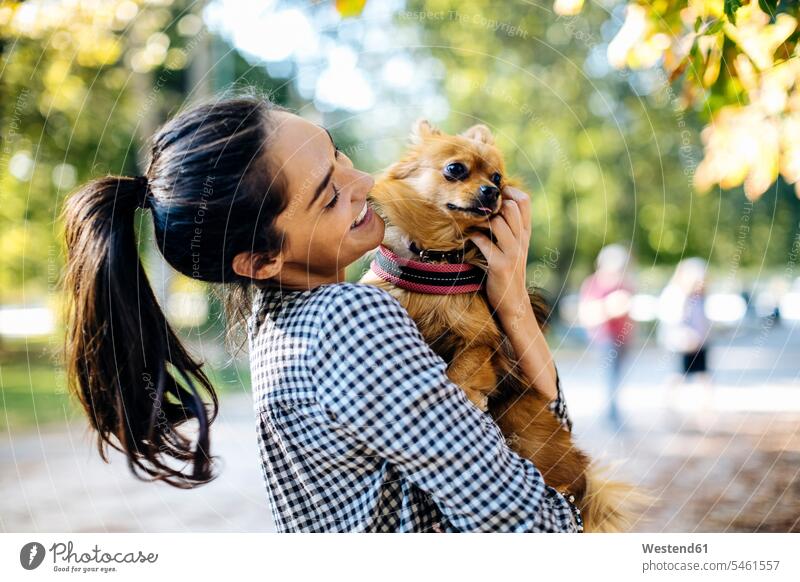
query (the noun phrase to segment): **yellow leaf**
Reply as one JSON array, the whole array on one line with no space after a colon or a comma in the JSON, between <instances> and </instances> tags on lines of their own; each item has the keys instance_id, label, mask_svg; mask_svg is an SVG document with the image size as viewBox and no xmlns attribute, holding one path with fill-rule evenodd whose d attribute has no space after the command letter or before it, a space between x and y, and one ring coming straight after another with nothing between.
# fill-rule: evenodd
<instances>
[{"instance_id":1,"label":"yellow leaf","mask_svg":"<svg viewBox=\"0 0 800 582\"><path fill-rule=\"evenodd\" d=\"M561 16L572 16L580 13L584 4L584 0L555 0L554 7L555 13Z\"/></svg>"},{"instance_id":2,"label":"yellow leaf","mask_svg":"<svg viewBox=\"0 0 800 582\"><path fill-rule=\"evenodd\" d=\"M724 16L724 0L689 0L688 5L694 17L698 16L704 19L715 18L720 18Z\"/></svg>"},{"instance_id":3,"label":"yellow leaf","mask_svg":"<svg viewBox=\"0 0 800 582\"><path fill-rule=\"evenodd\" d=\"M354 17L360 15L366 3L366 0L336 0L336 8L342 17Z\"/></svg>"},{"instance_id":4,"label":"yellow leaf","mask_svg":"<svg viewBox=\"0 0 800 582\"><path fill-rule=\"evenodd\" d=\"M723 33L719 33L714 35L701 38L699 41L701 49L706 53L706 64L702 79L703 86L707 88L711 86L715 83L719 76L721 65L722 50L724 41Z\"/></svg>"},{"instance_id":5,"label":"yellow leaf","mask_svg":"<svg viewBox=\"0 0 800 582\"><path fill-rule=\"evenodd\" d=\"M727 36L740 47L743 53L747 55L758 69L763 70L772 66L775 52L794 32L797 28L797 20L788 14L778 14L774 24L769 24L769 17L759 10L757 5L743 6L737 13L737 24L726 23L723 29Z\"/></svg>"}]
</instances>

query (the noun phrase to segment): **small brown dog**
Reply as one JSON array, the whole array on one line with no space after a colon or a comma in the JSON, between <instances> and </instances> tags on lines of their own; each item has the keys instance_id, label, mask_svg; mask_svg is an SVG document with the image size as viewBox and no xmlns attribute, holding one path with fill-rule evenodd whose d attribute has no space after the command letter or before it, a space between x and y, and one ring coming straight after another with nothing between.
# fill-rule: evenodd
<instances>
[{"instance_id":1,"label":"small brown dog","mask_svg":"<svg viewBox=\"0 0 800 582\"><path fill-rule=\"evenodd\" d=\"M369 197L375 210L386 222L385 238L362 282L379 286L397 298L415 321L427 342L448 364L448 377L462 388L475 405L491 414L514 450L534 462L548 484L565 494L573 494L582 513L585 531L624 531L632 521L632 505L640 496L631 485L602 479L587 455L574 446L571 436L548 409L549 402L526 380L515 364L513 350L494 316L481 284L488 266L479 249L466 236L476 229L487 229L489 219L500 211L502 187L513 184L505 174L504 161L487 126L477 124L459 135L446 135L422 119L412 129L412 148L378 180ZM529 295L539 324L544 328L549 314L544 301L534 292Z\"/></svg>"}]
</instances>

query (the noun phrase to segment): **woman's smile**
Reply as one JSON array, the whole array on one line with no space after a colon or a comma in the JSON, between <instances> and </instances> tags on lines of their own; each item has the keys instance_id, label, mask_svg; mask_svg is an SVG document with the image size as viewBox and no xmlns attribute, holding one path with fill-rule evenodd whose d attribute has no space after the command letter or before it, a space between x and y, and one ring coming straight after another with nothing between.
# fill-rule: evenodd
<instances>
[{"instance_id":1,"label":"woman's smile","mask_svg":"<svg viewBox=\"0 0 800 582\"><path fill-rule=\"evenodd\" d=\"M356 219L351 226L351 230L357 228L366 222L363 222L370 210L368 203L365 202L363 207Z\"/></svg>"}]
</instances>

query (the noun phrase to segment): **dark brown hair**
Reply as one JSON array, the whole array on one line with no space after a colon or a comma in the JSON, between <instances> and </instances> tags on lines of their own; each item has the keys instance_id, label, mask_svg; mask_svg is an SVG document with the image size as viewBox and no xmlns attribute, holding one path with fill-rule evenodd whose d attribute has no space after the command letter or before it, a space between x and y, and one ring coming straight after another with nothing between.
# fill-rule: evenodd
<instances>
[{"instance_id":1,"label":"dark brown hair","mask_svg":"<svg viewBox=\"0 0 800 582\"><path fill-rule=\"evenodd\" d=\"M67 263L64 281L68 302L65 356L71 390L77 395L97 433L100 456L107 461L106 444L127 454L130 470L142 480L160 480L185 489L214 479L208 429L218 414L218 396L200 364L187 352L163 314L145 274L138 255L134 221L136 207L150 208L153 219L155 240L166 261L179 272L194 279L230 286L229 296L240 298L237 310L225 305L229 315L235 310L246 316L246 301L253 282L232 271L232 258L242 251L253 251L266 258L273 257L286 241L273 222L287 204L283 191L275 184L265 151L272 129L271 112L282 109L264 97L250 94L194 106L171 119L153 136L148 167L144 177L105 176L86 184L67 200L64 211ZM196 440L177 429L189 420L197 420Z\"/></svg>"}]
</instances>

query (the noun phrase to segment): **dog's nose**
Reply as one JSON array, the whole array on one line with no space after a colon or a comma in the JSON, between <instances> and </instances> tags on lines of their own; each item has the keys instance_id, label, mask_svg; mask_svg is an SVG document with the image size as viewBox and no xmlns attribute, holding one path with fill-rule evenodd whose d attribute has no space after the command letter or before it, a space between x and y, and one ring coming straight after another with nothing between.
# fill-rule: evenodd
<instances>
[{"instance_id":1,"label":"dog's nose","mask_svg":"<svg viewBox=\"0 0 800 582\"><path fill-rule=\"evenodd\" d=\"M494 186L490 185L481 185L479 188L479 201L482 205L492 207L494 206L498 198L500 193L498 188Z\"/></svg>"}]
</instances>

